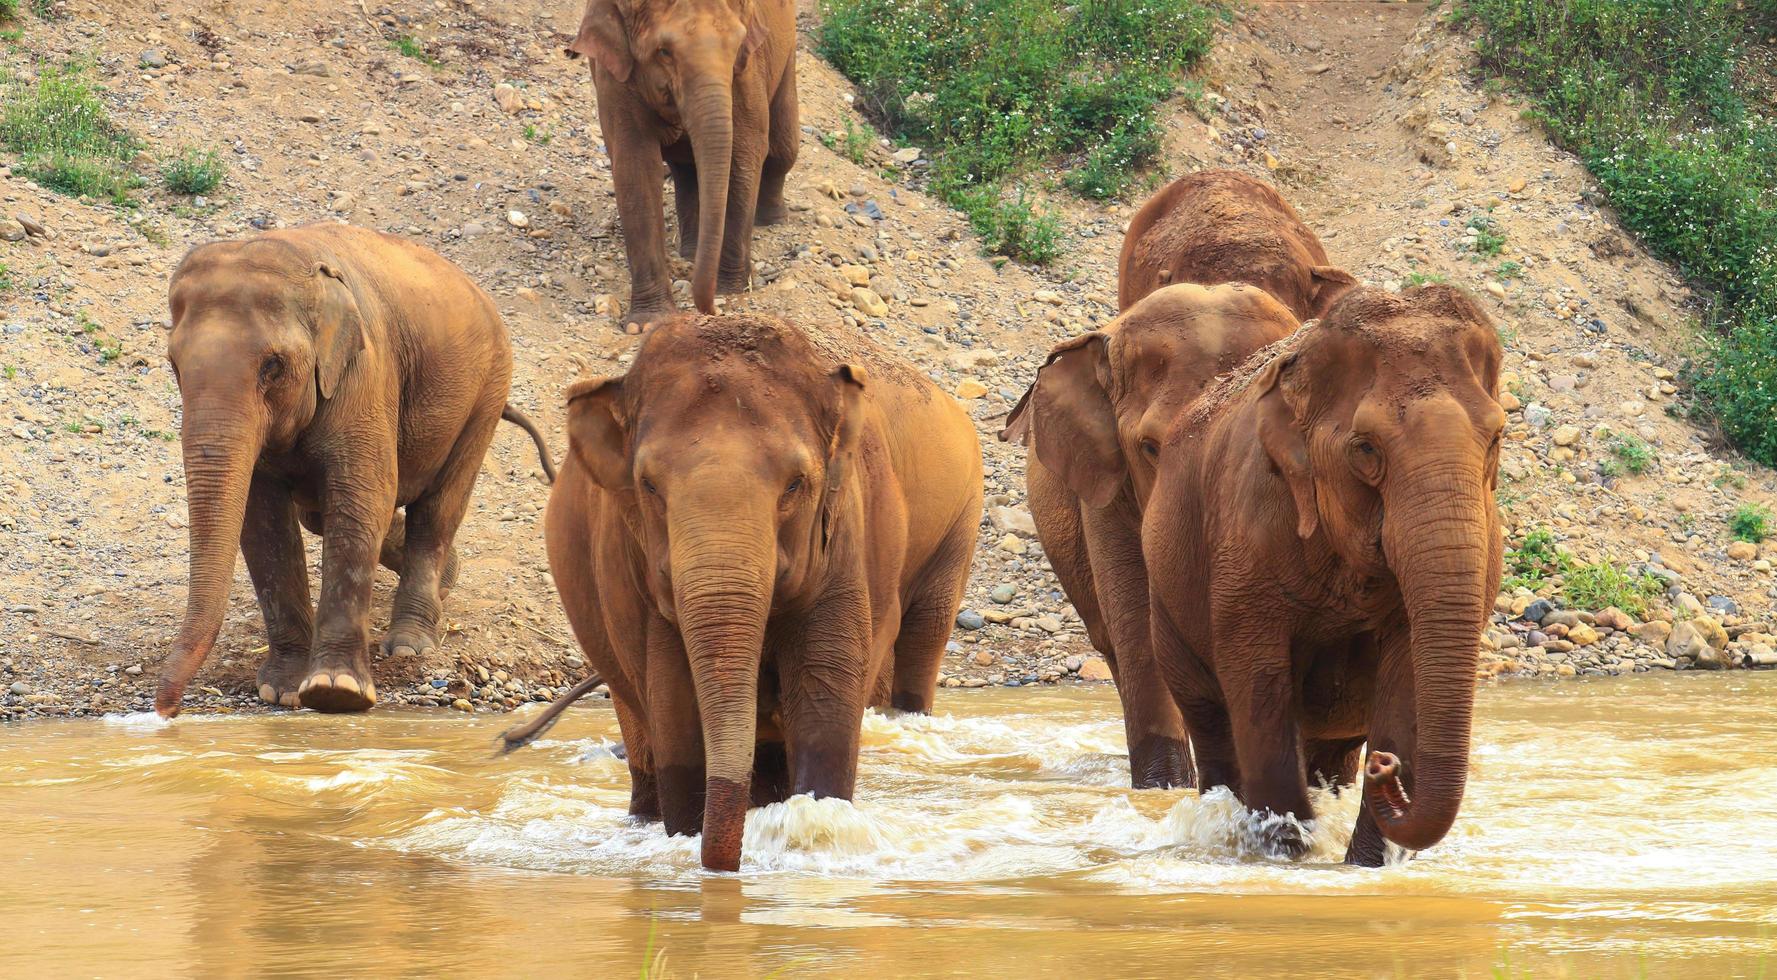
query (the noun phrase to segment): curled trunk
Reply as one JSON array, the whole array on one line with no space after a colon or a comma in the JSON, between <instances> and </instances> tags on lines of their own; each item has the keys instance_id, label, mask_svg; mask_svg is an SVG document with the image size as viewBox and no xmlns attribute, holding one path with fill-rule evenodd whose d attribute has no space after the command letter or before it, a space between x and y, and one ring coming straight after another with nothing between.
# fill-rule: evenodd
<instances>
[{"instance_id":1,"label":"curled trunk","mask_svg":"<svg viewBox=\"0 0 1777 980\"><path fill-rule=\"evenodd\" d=\"M688 521L672 530L672 562L678 623L688 656L702 722L706 772L706 799L703 823L702 862L706 869L738 871L745 816L749 801L756 728L757 689L762 645L772 594L775 566L774 528L767 519L736 516L731 502L725 509L698 508L717 517L693 528Z\"/></svg>"},{"instance_id":2,"label":"curled trunk","mask_svg":"<svg viewBox=\"0 0 1777 980\"><path fill-rule=\"evenodd\" d=\"M1489 502L1477 465L1454 463L1426 466L1427 474L1397 494L1402 504L1387 511L1398 545L1389 548L1389 559L1402 588L1409 624L1414 677L1416 733L1410 760L1401 760L1374 747L1366 771L1366 799L1384 837L1404 848L1418 850L1434 845L1449 831L1461 806L1468 772L1478 646L1497 581L1491 582ZM1399 775L1404 764L1411 788L1410 796Z\"/></svg>"},{"instance_id":3,"label":"curled trunk","mask_svg":"<svg viewBox=\"0 0 1777 980\"><path fill-rule=\"evenodd\" d=\"M691 142L697 171L699 208L698 233L691 284L693 301L699 312L715 314L714 300L724 232L732 154L733 126L731 81L723 79L705 83L692 92L684 118Z\"/></svg>"},{"instance_id":4,"label":"curled trunk","mask_svg":"<svg viewBox=\"0 0 1777 980\"><path fill-rule=\"evenodd\" d=\"M156 711L169 718L179 713L182 696L216 639L224 618L254 465L261 445L257 427L227 410L207 411L187 404L182 438L188 500L189 576L187 610L172 654L162 669L156 697Z\"/></svg>"}]
</instances>

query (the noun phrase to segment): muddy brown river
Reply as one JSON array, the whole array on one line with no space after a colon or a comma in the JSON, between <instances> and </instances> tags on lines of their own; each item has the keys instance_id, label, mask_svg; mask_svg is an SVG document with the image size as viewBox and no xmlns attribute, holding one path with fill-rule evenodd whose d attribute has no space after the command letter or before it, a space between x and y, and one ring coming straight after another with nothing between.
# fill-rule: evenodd
<instances>
[{"instance_id":1,"label":"muddy brown river","mask_svg":"<svg viewBox=\"0 0 1777 980\"><path fill-rule=\"evenodd\" d=\"M0 731L0 929L10 976L280 975L315 970L373 975L667 976L890 976L1777 977L1777 674L1684 675L1483 688L1470 795L1453 835L1435 849L1377 871L1338 866L1355 809L1354 795L1317 797L1324 814L1308 859L1283 863L1254 853L1252 820L1227 793L1128 791L1115 696L1109 689L944 691L935 718L867 718L858 803L798 799L749 814L741 874L702 873L696 842L626 821L627 769L611 752L616 720L605 703L571 713L542 743L500 760L491 748L510 717L388 712L353 719L303 714L32 723Z\"/></svg>"}]
</instances>

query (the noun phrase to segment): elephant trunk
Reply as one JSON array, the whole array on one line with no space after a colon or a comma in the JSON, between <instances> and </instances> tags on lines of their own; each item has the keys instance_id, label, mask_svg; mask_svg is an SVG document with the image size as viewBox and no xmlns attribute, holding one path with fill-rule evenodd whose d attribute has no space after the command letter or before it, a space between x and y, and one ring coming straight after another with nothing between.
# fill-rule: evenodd
<instances>
[{"instance_id":1,"label":"elephant trunk","mask_svg":"<svg viewBox=\"0 0 1777 980\"><path fill-rule=\"evenodd\" d=\"M1450 830L1460 807L1468 773L1476 671L1480 639L1499 580L1490 560L1491 504L1478 460L1454 454L1449 458L1418 463L1417 470L1392 496L1402 504L1386 507L1384 544L1402 590L1409 624L1415 699L1416 734L1409 761L1373 745L1365 774L1365 798L1384 838L1414 851L1434 845Z\"/></svg>"},{"instance_id":2,"label":"elephant trunk","mask_svg":"<svg viewBox=\"0 0 1777 980\"><path fill-rule=\"evenodd\" d=\"M732 84L728 77L703 82L691 91L684 118L692 145L698 180L698 233L691 285L693 302L700 312L713 315L718 269L724 237L733 141Z\"/></svg>"},{"instance_id":3,"label":"elephant trunk","mask_svg":"<svg viewBox=\"0 0 1777 980\"><path fill-rule=\"evenodd\" d=\"M707 783L703 824L702 863L709 870L738 871L745 816L749 801L756 730L757 687L765 628L773 590L776 551L774 526L766 515L738 515L731 501L725 508L705 507L694 509L716 517L697 526L682 525L671 532L675 606L695 685L703 733Z\"/></svg>"},{"instance_id":4,"label":"elephant trunk","mask_svg":"<svg viewBox=\"0 0 1777 980\"><path fill-rule=\"evenodd\" d=\"M264 438L257 422L235 406L205 406L186 401L182 441L188 500L188 530L190 551L187 611L172 654L161 671L156 698L156 711L165 718L178 714L182 696L218 636L225 614L253 471Z\"/></svg>"}]
</instances>

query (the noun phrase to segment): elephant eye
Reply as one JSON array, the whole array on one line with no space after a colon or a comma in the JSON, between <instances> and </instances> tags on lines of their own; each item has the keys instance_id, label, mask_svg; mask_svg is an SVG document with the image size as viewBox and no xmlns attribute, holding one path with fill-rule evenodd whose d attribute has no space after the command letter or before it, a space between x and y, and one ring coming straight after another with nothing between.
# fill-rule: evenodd
<instances>
[{"instance_id":1,"label":"elephant eye","mask_svg":"<svg viewBox=\"0 0 1777 980\"><path fill-rule=\"evenodd\" d=\"M1151 458L1157 458L1160 452L1159 444L1153 438L1142 438L1139 443L1141 449L1145 454Z\"/></svg>"},{"instance_id":2,"label":"elephant eye","mask_svg":"<svg viewBox=\"0 0 1777 980\"><path fill-rule=\"evenodd\" d=\"M651 480L643 478L641 482L644 489L647 493L654 496L658 496L658 490Z\"/></svg>"},{"instance_id":3,"label":"elephant eye","mask_svg":"<svg viewBox=\"0 0 1777 980\"><path fill-rule=\"evenodd\" d=\"M285 360L281 355L273 354L264 358L259 369L259 380L261 384L269 384L276 381L283 376L285 369Z\"/></svg>"},{"instance_id":4,"label":"elephant eye","mask_svg":"<svg viewBox=\"0 0 1777 980\"><path fill-rule=\"evenodd\" d=\"M1362 454L1372 456L1376 454L1376 449L1372 443L1367 440L1359 440L1354 444L1357 451Z\"/></svg>"},{"instance_id":5,"label":"elephant eye","mask_svg":"<svg viewBox=\"0 0 1777 980\"><path fill-rule=\"evenodd\" d=\"M784 492L785 497L791 495L802 489L804 479L802 476L798 476L790 480Z\"/></svg>"},{"instance_id":6,"label":"elephant eye","mask_svg":"<svg viewBox=\"0 0 1777 980\"><path fill-rule=\"evenodd\" d=\"M657 58L663 62L671 62L673 58L671 50L667 46L663 45L657 49Z\"/></svg>"}]
</instances>

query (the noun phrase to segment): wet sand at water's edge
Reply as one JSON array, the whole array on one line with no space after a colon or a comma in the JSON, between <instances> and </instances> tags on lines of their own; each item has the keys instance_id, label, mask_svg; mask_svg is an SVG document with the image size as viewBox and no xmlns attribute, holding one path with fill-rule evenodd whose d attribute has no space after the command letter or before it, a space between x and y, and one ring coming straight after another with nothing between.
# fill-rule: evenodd
<instances>
[{"instance_id":1,"label":"wet sand at water's edge","mask_svg":"<svg viewBox=\"0 0 1777 980\"><path fill-rule=\"evenodd\" d=\"M355 973L541 975L571 964L574 976L629 973L662 954L665 975L1090 976L1220 975L1413 976L1777 976L1777 675L1683 675L1499 686L1480 691L1471 789L1455 832L1435 850L1379 871L1338 866L1356 809L1354 794L1321 793L1311 856L1289 864L1254 853L1259 828L1227 793L1128 791L1115 693L1107 689L944 691L935 718L867 718L858 804L800 799L750 813L740 875L704 875L695 842L627 821L627 767L611 753L617 726L606 702L570 713L543 743L499 760L494 738L513 719L442 712L183 718L169 726L143 716L19 725L0 736L0 788L7 828L0 905L14 975L227 975L346 968Z\"/></svg>"}]
</instances>

